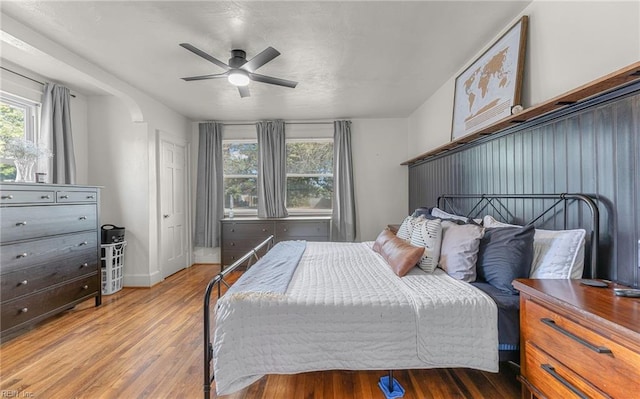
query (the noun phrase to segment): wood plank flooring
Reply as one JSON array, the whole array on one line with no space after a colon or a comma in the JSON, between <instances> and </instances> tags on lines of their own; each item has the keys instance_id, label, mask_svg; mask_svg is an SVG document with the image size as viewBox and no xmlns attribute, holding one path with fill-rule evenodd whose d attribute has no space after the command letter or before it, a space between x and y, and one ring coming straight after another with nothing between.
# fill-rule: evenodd
<instances>
[{"instance_id":1,"label":"wood plank flooring","mask_svg":"<svg viewBox=\"0 0 640 399\"><path fill-rule=\"evenodd\" d=\"M0 345L0 397L29 398L112 398L116 399L143 398L201 398L203 378L202 298L206 284L218 271L218 266L196 265L170 277L151 289L124 289L112 295L104 296L102 306L95 309L93 300L89 300L66 312L40 324L30 331ZM288 375L267 376L241 391L221 398L230 399L298 399L366 399L385 398L376 384L382 372L327 371ZM465 369L435 369L427 370L400 371L393 373L406 390L405 399L437 398L519 398L521 389L510 369L494 374Z\"/></svg>"}]
</instances>

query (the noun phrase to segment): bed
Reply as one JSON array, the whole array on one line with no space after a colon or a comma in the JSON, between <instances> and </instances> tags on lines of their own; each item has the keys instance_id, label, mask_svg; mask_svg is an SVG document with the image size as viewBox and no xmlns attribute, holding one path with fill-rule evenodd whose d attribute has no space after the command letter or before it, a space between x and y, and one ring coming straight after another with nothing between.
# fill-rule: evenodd
<instances>
[{"instance_id":1,"label":"bed","mask_svg":"<svg viewBox=\"0 0 640 399\"><path fill-rule=\"evenodd\" d=\"M499 361L518 357L518 295L507 295L485 281L469 283L455 278L440 268L426 271L414 266L400 279L392 269L382 253L373 250L378 242L350 243L282 242L275 245L221 297L221 284L225 284L225 276L244 263L258 258L257 254L274 243L269 236L259 245L213 279L206 288L204 308L205 372L204 388L205 398L210 396L213 366L217 394L228 394L248 386L266 374L290 374L320 370L383 370L449 367L465 367L497 373ZM590 265L586 276L593 277L597 252L598 214L594 201L582 194L560 194L554 195L504 196L442 196L438 202L439 209L447 209L471 218L484 213L495 228L511 226L504 223L522 220L507 209L510 201L530 200L551 201L528 224L545 223L566 215L572 203L582 204L591 211L586 257ZM216 287L219 296L214 313L210 306L210 296ZM463 213L456 209L461 203L471 210ZM215 317L214 330L211 321L212 312Z\"/></svg>"}]
</instances>

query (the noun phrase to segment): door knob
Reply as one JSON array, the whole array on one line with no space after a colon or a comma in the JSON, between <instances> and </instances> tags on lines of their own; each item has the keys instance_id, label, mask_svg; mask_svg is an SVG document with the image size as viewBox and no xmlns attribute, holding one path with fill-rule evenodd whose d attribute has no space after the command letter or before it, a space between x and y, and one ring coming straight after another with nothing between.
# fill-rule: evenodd
<instances>
[{"instance_id":1,"label":"door knob","mask_svg":"<svg viewBox=\"0 0 640 399\"><path fill-rule=\"evenodd\" d=\"M168 214L164 214L163 217L165 219L169 218L171 216Z\"/></svg>"}]
</instances>

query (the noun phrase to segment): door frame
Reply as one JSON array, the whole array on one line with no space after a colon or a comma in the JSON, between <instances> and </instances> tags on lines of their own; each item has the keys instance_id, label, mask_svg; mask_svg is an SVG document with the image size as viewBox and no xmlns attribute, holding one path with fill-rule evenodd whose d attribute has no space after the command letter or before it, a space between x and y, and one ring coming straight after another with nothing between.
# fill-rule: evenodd
<instances>
[{"instance_id":1,"label":"door frame","mask_svg":"<svg viewBox=\"0 0 640 399\"><path fill-rule=\"evenodd\" d=\"M163 215L162 214L162 178L162 143L163 141L180 146L184 146L185 150L185 204L185 209L186 263L185 268L189 268L193 263L192 228L192 218L191 189L192 185L191 176L191 146L189 141L156 128L156 170L159 172L156 174L157 190L157 213L156 217L157 229L157 247L160 253L158 255L160 277L161 275L161 281L165 280L161 252L163 235L162 226Z\"/></svg>"}]
</instances>

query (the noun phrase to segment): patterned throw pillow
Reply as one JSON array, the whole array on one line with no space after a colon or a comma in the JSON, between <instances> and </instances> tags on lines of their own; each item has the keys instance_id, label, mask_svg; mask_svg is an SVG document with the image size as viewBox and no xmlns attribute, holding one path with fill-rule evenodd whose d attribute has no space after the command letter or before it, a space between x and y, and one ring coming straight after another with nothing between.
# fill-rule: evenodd
<instances>
[{"instance_id":1,"label":"patterned throw pillow","mask_svg":"<svg viewBox=\"0 0 640 399\"><path fill-rule=\"evenodd\" d=\"M411 244L415 246L424 247L424 252L418 264L418 267L425 271L430 273L433 272L438 265L440 254L442 238L442 228L440 219L435 219L433 220L421 220L417 222L413 229L410 240Z\"/></svg>"},{"instance_id":2,"label":"patterned throw pillow","mask_svg":"<svg viewBox=\"0 0 640 399\"><path fill-rule=\"evenodd\" d=\"M419 217L407 216L402 223L398 230L396 234L397 237L408 241L411 237L414 227L419 221L424 220L424 217L422 216Z\"/></svg>"}]
</instances>

